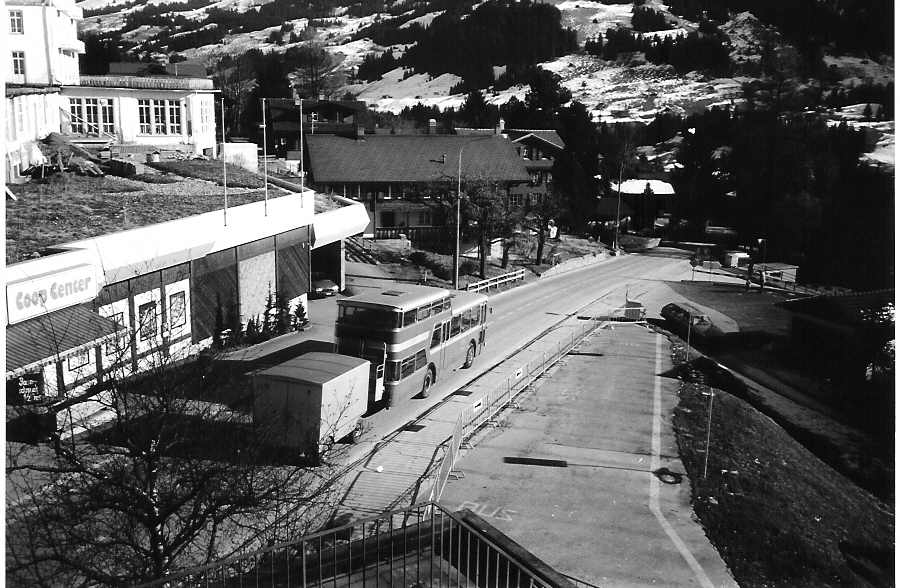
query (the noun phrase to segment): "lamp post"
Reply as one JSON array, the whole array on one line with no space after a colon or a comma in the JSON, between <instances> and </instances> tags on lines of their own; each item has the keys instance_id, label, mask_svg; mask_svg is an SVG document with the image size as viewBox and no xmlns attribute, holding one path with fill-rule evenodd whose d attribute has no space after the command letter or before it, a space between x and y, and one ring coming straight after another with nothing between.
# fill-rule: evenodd
<instances>
[{"instance_id":1,"label":"lamp post","mask_svg":"<svg viewBox=\"0 0 900 588\"><path fill-rule=\"evenodd\" d=\"M453 281L453 290L459 290L460 245L461 204L461 182L462 160L463 151L466 146L475 142L493 138L493 134L488 136L483 136L465 143L460 146L458 153L458 169L457 196L455 210L456 221L455 228L454 268Z\"/></svg>"},{"instance_id":2,"label":"lamp post","mask_svg":"<svg viewBox=\"0 0 900 588\"><path fill-rule=\"evenodd\" d=\"M267 216L268 189L267 166L267 147L266 110L265 106L266 98L261 98L262 112L262 122L260 126L263 133L263 156L264 178L264 216Z\"/></svg>"},{"instance_id":3,"label":"lamp post","mask_svg":"<svg viewBox=\"0 0 900 588\"><path fill-rule=\"evenodd\" d=\"M760 292L764 291L765 282L766 266L766 258L765 251L766 238L758 238L759 249L761 256L762 262L762 266L760 270L761 279L760 286Z\"/></svg>"}]
</instances>

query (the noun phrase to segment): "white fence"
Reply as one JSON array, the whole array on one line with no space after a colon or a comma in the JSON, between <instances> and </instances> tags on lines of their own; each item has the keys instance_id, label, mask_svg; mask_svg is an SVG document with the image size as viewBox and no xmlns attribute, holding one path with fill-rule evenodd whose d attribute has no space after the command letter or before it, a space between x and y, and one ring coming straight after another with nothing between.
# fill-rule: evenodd
<instances>
[{"instance_id":1,"label":"white fence","mask_svg":"<svg viewBox=\"0 0 900 588\"><path fill-rule=\"evenodd\" d=\"M477 292L484 290L490 290L491 287L498 287L504 284L511 283L524 280L526 273L526 269L522 269L476 282L469 283L466 287L466 291Z\"/></svg>"}]
</instances>

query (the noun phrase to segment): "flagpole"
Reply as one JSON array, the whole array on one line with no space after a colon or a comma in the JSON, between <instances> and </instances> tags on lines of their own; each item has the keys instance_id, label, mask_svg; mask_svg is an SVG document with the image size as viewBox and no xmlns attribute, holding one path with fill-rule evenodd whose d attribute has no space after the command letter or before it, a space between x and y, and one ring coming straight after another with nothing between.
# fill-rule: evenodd
<instances>
[{"instance_id":1,"label":"flagpole","mask_svg":"<svg viewBox=\"0 0 900 588\"><path fill-rule=\"evenodd\" d=\"M264 167L264 216L267 216L268 189L267 168L267 146L266 123L266 113L265 104L266 98L261 98L262 106L262 119L263 141L263 153L264 157L263 161Z\"/></svg>"},{"instance_id":2,"label":"flagpole","mask_svg":"<svg viewBox=\"0 0 900 588\"><path fill-rule=\"evenodd\" d=\"M224 225L227 226L227 209L228 203L227 180L227 172L225 152L226 137L225 136L225 121L224 100L224 96L221 102L222 136L223 141L222 146L223 175L224 197L224 208L223 213L224 221Z\"/></svg>"}]
</instances>

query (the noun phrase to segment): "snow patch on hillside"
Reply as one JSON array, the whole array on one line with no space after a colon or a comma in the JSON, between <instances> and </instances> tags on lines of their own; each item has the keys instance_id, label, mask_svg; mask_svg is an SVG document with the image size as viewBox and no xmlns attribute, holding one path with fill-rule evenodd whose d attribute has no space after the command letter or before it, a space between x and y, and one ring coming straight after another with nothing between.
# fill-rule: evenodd
<instances>
[{"instance_id":1,"label":"snow patch on hillside","mask_svg":"<svg viewBox=\"0 0 900 588\"><path fill-rule=\"evenodd\" d=\"M621 26L630 28L633 5L629 3L608 5L598 1L566 0L551 0L551 4L561 11L561 23L563 27L571 28L577 32L579 44L588 39L605 33L607 29Z\"/></svg>"},{"instance_id":2,"label":"snow patch on hillside","mask_svg":"<svg viewBox=\"0 0 900 588\"><path fill-rule=\"evenodd\" d=\"M398 113L405 107L421 103L427 106L436 106L442 109L460 106L464 100L464 94L450 94L450 89L461 81L461 77L451 74L443 74L433 78L427 74L415 74L405 79L403 68L396 68L383 75L382 79L369 84L349 85L341 90L356 94L356 99L363 101L375 110Z\"/></svg>"},{"instance_id":3,"label":"snow patch on hillside","mask_svg":"<svg viewBox=\"0 0 900 588\"><path fill-rule=\"evenodd\" d=\"M573 99L585 104L595 119L601 122L650 122L659 112L666 111L682 115L701 111L712 106L730 106L741 101L741 83L746 80L739 78L711 79L695 72L678 76L670 66L643 65L629 66L614 64L583 55L570 55L539 65L544 69L557 73L562 78L562 85L572 93Z\"/></svg>"},{"instance_id":4,"label":"snow patch on hillside","mask_svg":"<svg viewBox=\"0 0 900 588\"><path fill-rule=\"evenodd\" d=\"M439 11L435 12L432 12L416 18L410 20L402 24L397 28L401 29L408 28L414 23L418 24L424 28L427 28L434 19L435 18L445 13L447 11Z\"/></svg>"}]
</instances>

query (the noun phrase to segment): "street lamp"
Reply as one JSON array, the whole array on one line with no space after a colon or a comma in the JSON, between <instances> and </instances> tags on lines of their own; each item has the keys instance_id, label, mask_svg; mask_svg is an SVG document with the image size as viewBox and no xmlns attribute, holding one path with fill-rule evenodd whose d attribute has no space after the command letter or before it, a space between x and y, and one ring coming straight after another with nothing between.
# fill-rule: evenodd
<instances>
[{"instance_id":1,"label":"street lamp","mask_svg":"<svg viewBox=\"0 0 900 588\"><path fill-rule=\"evenodd\" d=\"M453 289L458 291L459 287L460 247L461 202L461 182L462 156L464 147L475 142L493 138L493 135L479 137L479 138L469 141L460 146L458 153L458 172L457 195L455 210L456 219L455 230L454 267Z\"/></svg>"},{"instance_id":2,"label":"street lamp","mask_svg":"<svg viewBox=\"0 0 900 588\"><path fill-rule=\"evenodd\" d=\"M762 259L762 266L760 270L761 279L760 288L760 293L764 290L765 281L766 265L766 248L765 250L766 238L758 238L759 249Z\"/></svg>"}]
</instances>

